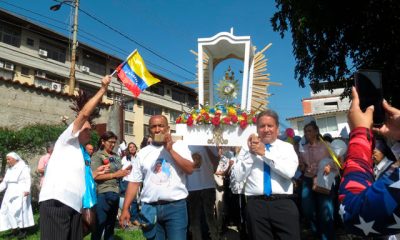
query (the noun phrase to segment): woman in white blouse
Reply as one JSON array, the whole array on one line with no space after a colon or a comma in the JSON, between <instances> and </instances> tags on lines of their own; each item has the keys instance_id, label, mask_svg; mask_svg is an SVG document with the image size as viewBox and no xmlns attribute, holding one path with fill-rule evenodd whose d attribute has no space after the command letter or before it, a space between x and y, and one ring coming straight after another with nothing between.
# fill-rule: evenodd
<instances>
[{"instance_id":1,"label":"woman in white blouse","mask_svg":"<svg viewBox=\"0 0 400 240\"><path fill-rule=\"evenodd\" d=\"M34 225L34 222L31 204L30 193L31 181L30 170L29 168L19 155L14 152L10 152L6 157L7 163L9 167L2 182L0 184L0 192L6 190L0 209L0 231L3 231L13 229L15 235L18 233L18 238L23 238L26 234L24 228L26 228Z\"/></svg>"}]
</instances>

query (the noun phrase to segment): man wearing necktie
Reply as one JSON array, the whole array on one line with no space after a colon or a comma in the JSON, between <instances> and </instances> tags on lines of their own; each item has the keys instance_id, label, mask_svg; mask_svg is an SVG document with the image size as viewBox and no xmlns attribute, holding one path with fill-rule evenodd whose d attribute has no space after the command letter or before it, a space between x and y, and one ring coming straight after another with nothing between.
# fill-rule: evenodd
<instances>
[{"instance_id":1,"label":"man wearing necktie","mask_svg":"<svg viewBox=\"0 0 400 240\"><path fill-rule=\"evenodd\" d=\"M279 118L276 112L267 109L259 114L257 120L257 133L249 137L248 142L248 146L243 147L238 156L238 161L233 170L239 181L245 181L245 194L247 198L247 207L246 211L247 223L247 228L249 232L249 239L259 240L272 239L300 239L299 217L298 210L294 201L292 179L298 166L298 158L293 146L289 143L277 139L279 132Z\"/></svg>"}]
</instances>

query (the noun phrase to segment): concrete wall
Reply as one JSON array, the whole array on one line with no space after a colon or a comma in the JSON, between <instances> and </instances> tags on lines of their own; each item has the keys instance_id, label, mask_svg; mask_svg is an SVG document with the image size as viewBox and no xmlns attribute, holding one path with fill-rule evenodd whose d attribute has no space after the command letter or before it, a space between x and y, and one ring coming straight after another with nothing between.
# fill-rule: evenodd
<instances>
[{"instance_id":1,"label":"concrete wall","mask_svg":"<svg viewBox=\"0 0 400 240\"><path fill-rule=\"evenodd\" d=\"M8 127L14 129L18 129L28 125L37 124L58 124L62 123L61 119L65 116L68 118L67 123L71 123L75 117L75 113L69 108L72 104L70 97L64 96L54 92L49 92L41 89L37 89L30 87L7 81L0 81L0 127ZM101 110L101 118L95 120L96 123L102 123L107 122L109 109L103 108Z\"/></svg>"}]
</instances>

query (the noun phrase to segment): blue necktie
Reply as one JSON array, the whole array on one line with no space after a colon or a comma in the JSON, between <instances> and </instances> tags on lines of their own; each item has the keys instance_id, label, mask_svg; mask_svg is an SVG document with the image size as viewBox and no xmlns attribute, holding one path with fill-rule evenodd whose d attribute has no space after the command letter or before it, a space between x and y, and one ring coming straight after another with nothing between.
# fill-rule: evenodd
<instances>
[{"instance_id":1,"label":"blue necktie","mask_svg":"<svg viewBox=\"0 0 400 240\"><path fill-rule=\"evenodd\" d=\"M264 195L269 196L270 196L272 192L271 183L270 173L270 169L269 165L267 165L264 161L264 175L263 173L264 179ZM271 144L267 143L266 145L265 143L266 151L270 151Z\"/></svg>"}]
</instances>

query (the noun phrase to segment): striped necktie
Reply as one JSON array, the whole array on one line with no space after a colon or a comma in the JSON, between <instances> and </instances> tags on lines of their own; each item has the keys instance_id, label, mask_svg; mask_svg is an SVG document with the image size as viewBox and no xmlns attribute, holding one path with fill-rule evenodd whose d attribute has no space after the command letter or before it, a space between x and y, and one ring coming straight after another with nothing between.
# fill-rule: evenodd
<instances>
[{"instance_id":1,"label":"striped necktie","mask_svg":"<svg viewBox=\"0 0 400 240\"><path fill-rule=\"evenodd\" d=\"M271 184L270 169L269 165L268 165L264 162L263 161L264 167L264 172L263 176L264 178L264 195L269 196L271 195L272 191ZM267 143L266 145L265 143L266 151L270 151L271 144Z\"/></svg>"}]
</instances>

